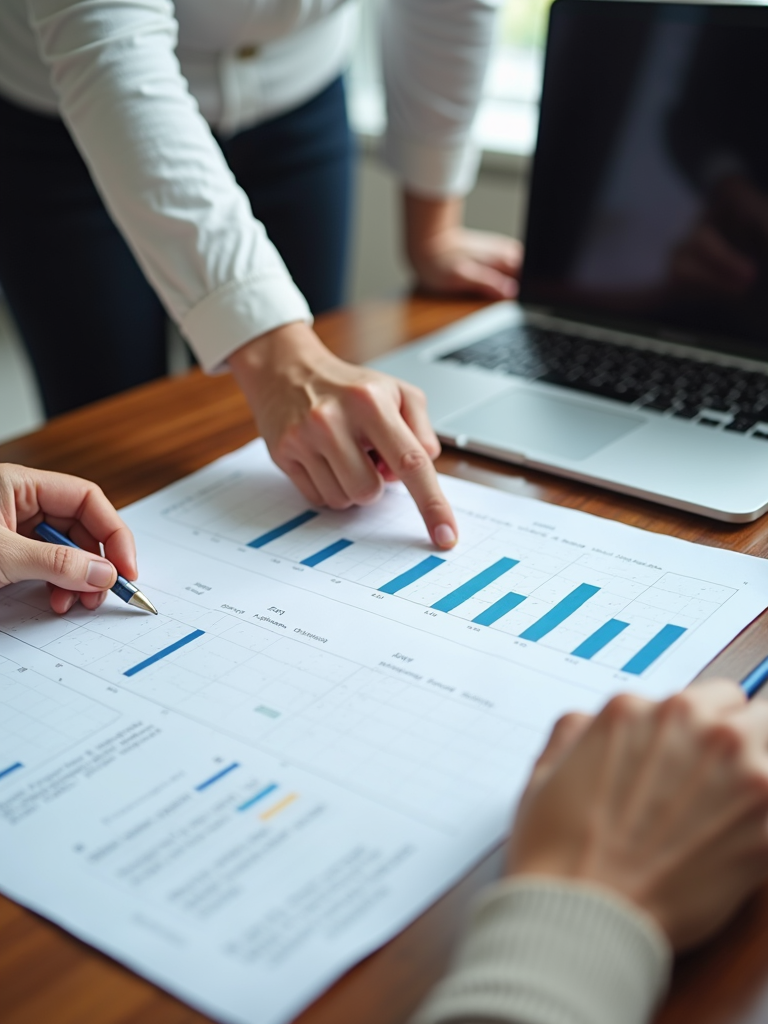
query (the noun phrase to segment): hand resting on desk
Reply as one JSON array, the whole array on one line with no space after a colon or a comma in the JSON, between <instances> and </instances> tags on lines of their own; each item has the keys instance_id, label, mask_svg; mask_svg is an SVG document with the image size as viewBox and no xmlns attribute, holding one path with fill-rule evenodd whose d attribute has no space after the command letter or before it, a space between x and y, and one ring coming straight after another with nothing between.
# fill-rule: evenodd
<instances>
[{"instance_id":1,"label":"hand resting on desk","mask_svg":"<svg viewBox=\"0 0 768 1024\"><path fill-rule=\"evenodd\" d=\"M491 300L514 299L519 291L518 281L522 267L523 247L519 241L503 234L470 230L464 227L464 202L460 197L426 198L406 191L403 198L405 247L409 261L416 272L419 286L427 291L439 294L461 294L478 295Z\"/></svg>"},{"instance_id":2,"label":"hand resting on desk","mask_svg":"<svg viewBox=\"0 0 768 1024\"><path fill-rule=\"evenodd\" d=\"M604 886L631 902L655 921L678 951L699 943L716 931L768 874L768 701L748 702L737 684L720 680L692 687L658 704L628 694L612 699L595 719L570 714L559 722L533 773L520 807L511 840L508 862L509 874L550 876Z\"/></svg>"},{"instance_id":3,"label":"hand resting on desk","mask_svg":"<svg viewBox=\"0 0 768 1024\"><path fill-rule=\"evenodd\" d=\"M138 574L133 536L99 487L80 478L8 464L0 464L0 587L23 580L46 580L50 586L50 604L55 613L65 613L79 600L87 609L94 610L103 602L110 587L116 583L118 570L126 579L135 580ZM48 544L33 538L34 527L44 520L71 537L83 550ZM107 559L99 555L99 541L103 544Z\"/></svg>"},{"instance_id":4,"label":"hand resting on desk","mask_svg":"<svg viewBox=\"0 0 768 1024\"><path fill-rule=\"evenodd\" d=\"M697 685L659 704L626 695L615 698L594 718L569 714L558 723L533 772L518 809L508 849L507 878L485 892L454 969L425 1004L412 1024L478 1024L484 1022L603 1024L647 1024L667 986L672 954L710 938L768 876L768 701L748 702L735 682L715 681Z\"/></svg>"}]
</instances>

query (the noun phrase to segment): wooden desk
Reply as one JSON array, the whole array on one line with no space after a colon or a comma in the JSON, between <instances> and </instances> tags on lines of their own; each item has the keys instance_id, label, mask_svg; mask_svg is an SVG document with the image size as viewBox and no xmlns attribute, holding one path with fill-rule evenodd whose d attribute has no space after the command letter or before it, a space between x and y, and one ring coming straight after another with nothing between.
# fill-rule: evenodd
<instances>
[{"instance_id":1,"label":"wooden desk","mask_svg":"<svg viewBox=\"0 0 768 1024\"><path fill-rule=\"evenodd\" d=\"M155 491L252 439L256 433L247 405L229 377L207 378L195 370L184 377L160 381L62 417L33 434L0 446L0 460L74 473L97 480L118 507ZM44 920L0 897L0 1024L190 1024L208 1019ZM499 853L488 858L464 881L394 941L356 967L299 1018L301 1024L401 1024L445 968L468 903L479 887L499 873ZM740 1021L768 982L768 886L717 940L679 963L670 997L657 1024L722 1024ZM768 520L736 528L524 469L504 466L485 459L449 452L438 461L441 471L524 495L562 504L651 530L765 557L768 552ZM476 303L419 300L370 306L322 317L316 328L331 348L348 358L364 360L478 308ZM768 650L768 615L761 616L703 673L745 674Z\"/></svg>"}]
</instances>

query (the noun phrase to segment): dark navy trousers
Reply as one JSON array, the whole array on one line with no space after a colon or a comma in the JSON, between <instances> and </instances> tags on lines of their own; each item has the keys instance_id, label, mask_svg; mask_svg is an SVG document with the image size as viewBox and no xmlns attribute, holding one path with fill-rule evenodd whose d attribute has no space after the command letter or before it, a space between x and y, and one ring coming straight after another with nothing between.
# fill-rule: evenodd
<instances>
[{"instance_id":1,"label":"dark navy trousers","mask_svg":"<svg viewBox=\"0 0 768 1024\"><path fill-rule=\"evenodd\" d=\"M0 98L0 280L38 377L46 412L49 417L163 375L166 371L166 314L99 197L87 168L61 119L27 111ZM346 275L352 188L353 148L341 78L303 106L219 143L233 173L250 200L255 217L262 221L314 314L331 309L342 303Z\"/></svg>"}]
</instances>

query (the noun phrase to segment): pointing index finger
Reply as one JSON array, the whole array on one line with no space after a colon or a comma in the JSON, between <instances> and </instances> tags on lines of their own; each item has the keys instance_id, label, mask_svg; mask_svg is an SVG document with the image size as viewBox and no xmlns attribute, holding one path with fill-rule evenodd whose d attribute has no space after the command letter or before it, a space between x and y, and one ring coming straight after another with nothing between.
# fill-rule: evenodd
<instances>
[{"instance_id":1,"label":"pointing index finger","mask_svg":"<svg viewBox=\"0 0 768 1024\"><path fill-rule=\"evenodd\" d=\"M370 435L370 440L396 477L402 481L414 499L426 525L431 538L438 547L445 549L453 547L458 539L458 530L454 514L440 487L435 469L430 456L398 413L392 420L384 420L380 413L376 418L375 428Z\"/></svg>"}]
</instances>

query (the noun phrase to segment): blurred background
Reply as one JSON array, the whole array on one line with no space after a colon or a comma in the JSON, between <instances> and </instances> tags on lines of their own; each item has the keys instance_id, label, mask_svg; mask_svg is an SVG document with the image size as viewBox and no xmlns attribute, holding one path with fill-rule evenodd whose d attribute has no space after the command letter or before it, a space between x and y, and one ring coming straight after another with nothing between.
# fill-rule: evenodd
<instances>
[{"instance_id":1,"label":"blurred background","mask_svg":"<svg viewBox=\"0 0 768 1024\"><path fill-rule=\"evenodd\" d=\"M472 227L505 232L519 237L523 234L529 163L535 142L547 15L551 0L503 0L499 13L494 48L486 80L483 99L475 125L475 135L483 154L477 185L467 201L467 224ZM409 289L410 275L400 250L400 213L396 183L377 157L378 142L385 126L384 102L376 40L376 5L388 0L361 0L359 41L348 75L348 98L350 118L359 141L352 253L347 294L349 303L401 295ZM9 310L0 290L0 441L28 432L44 422L34 378ZM189 364L186 349L174 328L168 327L171 372L184 372Z\"/></svg>"}]
</instances>

